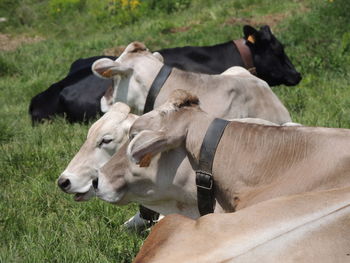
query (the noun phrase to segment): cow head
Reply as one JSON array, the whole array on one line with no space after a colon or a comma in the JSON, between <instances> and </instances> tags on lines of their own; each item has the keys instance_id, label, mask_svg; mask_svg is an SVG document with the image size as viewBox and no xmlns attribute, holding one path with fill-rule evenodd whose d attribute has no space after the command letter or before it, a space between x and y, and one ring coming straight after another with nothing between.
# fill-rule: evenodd
<instances>
[{"instance_id":1,"label":"cow head","mask_svg":"<svg viewBox=\"0 0 350 263\"><path fill-rule=\"evenodd\" d=\"M114 79L113 102L120 101L124 102L133 107L135 106L136 110L140 113L142 112L145 99L147 95L148 89L156 75L163 64L162 56L157 52L153 53L149 52L145 45L139 42L133 42L126 47L126 48L119 58L114 61L106 58L100 59L94 62L92 66L92 70L95 75L104 78ZM110 103L107 98L102 98L102 104L104 107L103 111L107 110Z\"/></svg>"},{"instance_id":2,"label":"cow head","mask_svg":"<svg viewBox=\"0 0 350 263\"><path fill-rule=\"evenodd\" d=\"M243 27L245 41L251 50L258 77L268 82L270 86L284 84L289 86L296 85L301 81L301 74L297 72L286 54L285 54L283 46L272 33L268 25L261 27L259 31L250 26L247 25Z\"/></svg>"},{"instance_id":3,"label":"cow head","mask_svg":"<svg viewBox=\"0 0 350 263\"><path fill-rule=\"evenodd\" d=\"M187 108L193 108L197 111L198 98L194 96L187 97L188 92L180 92L160 108L142 116L151 122L139 122L129 134L131 142L124 145L100 170L98 178L92 183L96 190L96 195L103 200L118 205L122 205L132 201L138 202L164 214L173 213L177 211L192 217L197 217L198 215L194 182L194 172L191 167L184 147L179 147L186 137L185 124L182 126L174 123L178 130L162 130L162 118L166 119L169 113L179 114ZM142 130L142 126L146 126L147 130ZM179 205L173 205L177 202L182 203ZM171 149L171 151L165 151Z\"/></svg>"},{"instance_id":4,"label":"cow head","mask_svg":"<svg viewBox=\"0 0 350 263\"><path fill-rule=\"evenodd\" d=\"M130 139L132 139L128 148L128 155L132 161L142 166L146 166L150 163L151 158L161 152L176 148L185 142L189 124L197 113L203 113L199 107L199 101L197 97L184 90L175 90L170 96L166 103L154 110L144 115L137 121L133 125L130 130L129 135Z\"/></svg>"},{"instance_id":5,"label":"cow head","mask_svg":"<svg viewBox=\"0 0 350 263\"><path fill-rule=\"evenodd\" d=\"M105 164L127 139L127 134L131 125L137 117L136 115L130 114L130 108L125 104L121 103L117 103L112 106L110 111L93 124L88 133L86 142L84 143L79 151L71 161L65 170L58 179L58 186L65 192L71 194L75 194L75 201L84 201L89 199L94 195L94 191L92 187L92 180L97 178L98 170Z\"/></svg>"},{"instance_id":6,"label":"cow head","mask_svg":"<svg viewBox=\"0 0 350 263\"><path fill-rule=\"evenodd\" d=\"M199 214L197 207L195 187L195 175L186 156L186 152L180 147L174 150L157 155L152 157L152 162L143 167L133 162L128 158L127 151L129 143L125 143L118 151L100 170L98 177L93 182L97 197L103 200L116 205L124 205L133 202L139 203L153 210L163 214L180 213L193 218L197 218Z\"/></svg>"},{"instance_id":7,"label":"cow head","mask_svg":"<svg viewBox=\"0 0 350 263\"><path fill-rule=\"evenodd\" d=\"M154 167L149 167L146 169L141 168L129 161L126 154L128 143L127 143L120 148L120 149L112 158L112 159L103 166L100 171L97 179L93 180L93 185L96 191L96 195L103 200L118 205L123 205L136 200L141 201L154 193L155 181L155 174L156 166L154 161Z\"/></svg>"}]
</instances>

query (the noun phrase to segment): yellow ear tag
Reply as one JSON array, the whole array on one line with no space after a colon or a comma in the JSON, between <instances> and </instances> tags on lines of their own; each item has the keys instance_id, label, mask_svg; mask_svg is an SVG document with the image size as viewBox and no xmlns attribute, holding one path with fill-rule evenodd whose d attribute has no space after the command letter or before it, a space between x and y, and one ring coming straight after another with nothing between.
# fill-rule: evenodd
<instances>
[{"instance_id":1,"label":"yellow ear tag","mask_svg":"<svg viewBox=\"0 0 350 263\"><path fill-rule=\"evenodd\" d=\"M139 163L139 166L142 167L148 167L150 165L152 157L151 153L146 154L144 157L143 157Z\"/></svg>"},{"instance_id":2,"label":"yellow ear tag","mask_svg":"<svg viewBox=\"0 0 350 263\"><path fill-rule=\"evenodd\" d=\"M251 35L249 35L247 39L247 41L252 43L253 45L255 42L255 40L253 36Z\"/></svg>"}]
</instances>

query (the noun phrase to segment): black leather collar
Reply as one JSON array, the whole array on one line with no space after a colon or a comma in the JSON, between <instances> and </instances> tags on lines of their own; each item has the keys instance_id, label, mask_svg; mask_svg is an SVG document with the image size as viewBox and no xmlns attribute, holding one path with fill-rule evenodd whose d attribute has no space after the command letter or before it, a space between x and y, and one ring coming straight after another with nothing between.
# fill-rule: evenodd
<instances>
[{"instance_id":1,"label":"black leather collar","mask_svg":"<svg viewBox=\"0 0 350 263\"><path fill-rule=\"evenodd\" d=\"M148 93L145 104L143 114L144 114L152 110L153 110L154 104L155 101L162 87L167 79L171 73L172 69L173 68L164 64L154 80Z\"/></svg>"},{"instance_id":2,"label":"black leather collar","mask_svg":"<svg viewBox=\"0 0 350 263\"><path fill-rule=\"evenodd\" d=\"M206 133L201 146L199 160L199 168L196 172L196 177L198 208L201 216L214 212L215 203L214 188L214 183L212 171L212 167L215 154L218 145L226 127L229 121L222 119L216 118L210 125Z\"/></svg>"},{"instance_id":3,"label":"black leather collar","mask_svg":"<svg viewBox=\"0 0 350 263\"><path fill-rule=\"evenodd\" d=\"M244 39L241 39L237 40L233 40L233 41L239 52L245 68L252 74L256 76L257 76L256 68L254 65L253 59L253 55L250 49L246 43L247 41Z\"/></svg>"},{"instance_id":4,"label":"black leather collar","mask_svg":"<svg viewBox=\"0 0 350 263\"><path fill-rule=\"evenodd\" d=\"M147 96L144 108L143 114L153 110L154 106L154 103L162 87L169 76L173 68L166 65L163 65L163 66L157 75L152 84ZM148 226L150 226L156 223L159 217L159 213L156 212L141 205L139 206L140 216L140 217L148 221Z\"/></svg>"}]
</instances>

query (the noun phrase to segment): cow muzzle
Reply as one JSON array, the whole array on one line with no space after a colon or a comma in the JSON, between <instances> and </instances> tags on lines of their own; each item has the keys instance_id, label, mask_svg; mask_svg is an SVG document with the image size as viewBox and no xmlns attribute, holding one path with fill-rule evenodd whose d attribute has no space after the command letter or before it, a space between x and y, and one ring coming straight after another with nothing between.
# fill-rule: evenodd
<instances>
[{"instance_id":1,"label":"cow muzzle","mask_svg":"<svg viewBox=\"0 0 350 263\"><path fill-rule=\"evenodd\" d=\"M74 194L74 200L77 201L86 201L90 199L91 197L95 196L95 192L93 188L92 181L91 177L85 176L77 176L74 174L69 173L65 172L67 173L62 173L60 177L58 178L57 183L60 189L64 192L68 194Z\"/></svg>"},{"instance_id":2,"label":"cow muzzle","mask_svg":"<svg viewBox=\"0 0 350 263\"><path fill-rule=\"evenodd\" d=\"M58 186L63 190L61 191L67 192L69 189L71 185L71 183L69 179L67 178L66 178L63 177L59 178L57 182Z\"/></svg>"}]
</instances>

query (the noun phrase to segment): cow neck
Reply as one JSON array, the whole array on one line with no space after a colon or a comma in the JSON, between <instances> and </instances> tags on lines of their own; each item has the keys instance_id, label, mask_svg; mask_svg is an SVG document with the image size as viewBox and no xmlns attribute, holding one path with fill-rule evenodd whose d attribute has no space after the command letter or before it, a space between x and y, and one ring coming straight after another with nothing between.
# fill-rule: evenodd
<instances>
[{"instance_id":1,"label":"cow neck","mask_svg":"<svg viewBox=\"0 0 350 263\"><path fill-rule=\"evenodd\" d=\"M216 150L219 143L226 127L229 121L219 118L215 118L211 123L208 128L206 132L200 149L198 163L198 167L195 172L196 172L197 199L198 205L198 209L201 216L214 212L215 201L214 188L214 184L212 168Z\"/></svg>"},{"instance_id":2,"label":"cow neck","mask_svg":"<svg viewBox=\"0 0 350 263\"><path fill-rule=\"evenodd\" d=\"M161 89L168 78L172 71L172 67L168 66L164 64L157 75L152 84L148 93L145 104L143 114L144 114L152 110L153 110L155 101Z\"/></svg>"},{"instance_id":3,"label":"cow neck","mask_svg":"<svg viewBox=\"0 0 350 263\"><path fill-rule=\"evenodd\" d=\"M237 40L233 40L233 41L239 52L243 62L244 66L251 74L256 75L257 75L255 65L254 67L253 57L252 53L250 49L246 44L246 40L244 39L239 39Z\"/></svg>"}]
</instances>

